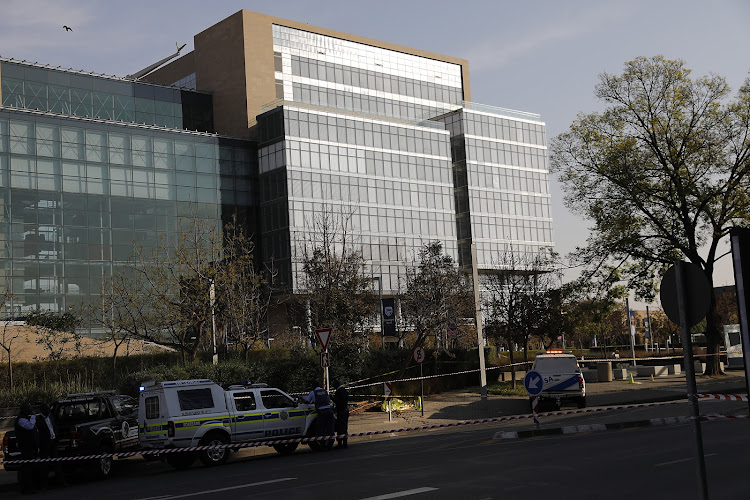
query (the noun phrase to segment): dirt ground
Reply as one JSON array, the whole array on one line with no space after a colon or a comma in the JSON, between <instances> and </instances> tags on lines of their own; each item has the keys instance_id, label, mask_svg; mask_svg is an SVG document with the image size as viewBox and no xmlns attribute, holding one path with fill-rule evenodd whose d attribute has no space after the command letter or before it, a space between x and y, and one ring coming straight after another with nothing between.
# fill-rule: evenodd
<instances>
[{"instance_id":1,"label":"dirt ground","mask_svg":"<svg viewBox=\"0 0 750 500\"><path fill-rule=\"evenodd\" d=\"M38 342L40 336L33 327L25 326L4 326L0 323L0 344L7 345L12 338L11 352L13 363L22 362L29 362L48 359L50 351ZM111 356L114 350L114 343L108 341L83 337L81 341L80 353L78 353L72 334L60 334L58 346L62 345L63 358L71 358L78 355L83 356ZM159 352L162 348L153 344L137 340L132 340L120 346L117 355L135 354ZM0 363L7 363L7 353L6 349L0 349Z\"/></svg>"}]
</instances>

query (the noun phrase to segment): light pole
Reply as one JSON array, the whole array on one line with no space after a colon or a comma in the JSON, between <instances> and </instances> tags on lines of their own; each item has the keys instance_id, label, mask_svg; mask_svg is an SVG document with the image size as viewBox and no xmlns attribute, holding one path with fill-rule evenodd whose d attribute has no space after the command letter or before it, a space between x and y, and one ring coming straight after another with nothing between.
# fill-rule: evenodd
<instances>
[{"instance_id":1,"label":"light pole","mask_svg":"<svg viewBox=\"0 0 750 500\"><path fill-rule=\"evenodd\" d=\"M215 309L215 281L211 278L210 287L210 305L211 309L212 331L212 360L214 365L218 365L218 355L216 341L216 332Z\"/></svg>"}]
</instances>

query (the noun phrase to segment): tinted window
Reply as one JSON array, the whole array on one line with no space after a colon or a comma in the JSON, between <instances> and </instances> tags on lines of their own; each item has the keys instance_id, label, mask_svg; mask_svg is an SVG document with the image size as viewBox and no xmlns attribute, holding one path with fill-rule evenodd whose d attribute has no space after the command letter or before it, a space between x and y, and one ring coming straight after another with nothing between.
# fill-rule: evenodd
<instances>
[{"instance_id":1,"label":"tinted window","mask_svg":"<svg viewBox=\"0 0 750 500\"><path fill-rule=\"evenodd\" d=\"M111 402L117 413L124 415L134 412L137 408L137 400L131 397L122 395L115 397L111 398Z\"/></svg>"},{"instance_id":2,"label":"tinted window","mask_svg":"<svg viewBox=\"0 0 750 500\"><path fill-rule=\"evenodd\" d=\"M181 410L184 411L208 408L213 408L214 406L213 400L210 387L204 389L184 390L178 391L178 398Z\"/></svg>"},{"instance_id":3,"label":"tinted window","mask_svg":"<svg viewBox=\"0 0 750 500\"><path fill-rule=\"evenodd\" d=\"M573 373L578 370L577 360L573 357L537 357L532 368L542 374L550 374Z\"/></svg>"},{"instance_id":4,"label":"tinted window","mask_svg":"<svg viewBox=\"0 0 750 500\"><path fill-rule=\"evenodd\" d=\"M57 406L54 412L56 420L60 423L65 423L77 421L84 421L99 417L100 411L100 401L91 399L93 400L82 400L61 402Z\"/></svg>"},{"instance_id":5,"label":"tinted window","mask_svg":"<svg viewBox=\"0 0 750 500\"><path fill-rule=\"evenodd\" d=\"M234 397L235 405L237 411L250 411L256 409L256 404L253 392L245 392L243 393L235 393Z\"/></svg>"},{"instance_id":6,"label":"tinted window","mask_svg":"<svg viewBox=\"0 0 750 500\"><path fill-rule=\"evenodd\" d=\"M275 408L282 408L295 407L296 405L295 401L291 398L277 391L262 391L261 396L264 407L268 409Z\"/></svg>"}]
</instances>

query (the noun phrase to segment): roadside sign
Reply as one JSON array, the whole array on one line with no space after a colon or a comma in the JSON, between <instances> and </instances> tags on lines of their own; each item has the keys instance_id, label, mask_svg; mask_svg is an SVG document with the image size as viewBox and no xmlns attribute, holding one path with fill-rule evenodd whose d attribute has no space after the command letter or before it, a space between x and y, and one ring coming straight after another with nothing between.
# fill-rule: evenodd
<instances>
[{"instance_id":1,"label":"roadside sign","mask_svg":"<svg viewBox=\"0 0 750 500\"><path fill-rule=\"evenodd\" d=\"M420 364L424 362L426 357L425 349L421 346L416 346L413 352L413 359L415 363Z\"/></svg>"},{"instance_id":2,"label":"roadside sign","mask_svg":"<svg viewBox=\"0 0 750 500\"><path fill-rule=\"evenodd\" d=\"M326 368L330 367L330 359L329 354L327 351L323 351L322 353L321 351L321 367Z\"/></svg>"},{"instance_id":3,"label":"roadside sign","mask_svg":"<svg viewBox=\"0 0 750 500\"><path fill-rule=\"evenodd\" d=\"M323 328L321 329L315 329L315 333L323 349L323 350L327 350L328 345L331 333L331 328Z\"/></svg>"},{"instance_id":4,"label":"roadside sign","mask_svg":"<svg viewBox=\"0 0 750 500\"><path fill-rule=\"evenodd\" d=\"M386 397L386 400L389 400L392 393L392 387L390 382L385 382L384 385L384 393Z\"/></svg>"},{"instance_id":5,"label":"roadside sign","mask_svg":"<svg viewBox=\"0 0 750 500\"><path fill-rule=\"evenodd\" d=\"M543 386L543 380L541 374L534 370L530 370L526 375L524 379L524 386L528 394L532 396L535 396L542 392Z\"/></svg>"},{"instance_id":6,"label":"roadside sign","mask_svg":"<svg viewBox=\"0 0 750 500\"><path fill-rule=\"evenodd\" d=\"M684 263L684 289L691 292L685 297L686 303L686 314L688 326L692 326L700 322L707 314L710 304L710 286L704 272L698 265L690 263ZM678 325L680 324L678 301L678 293L676 279L676 269L674 265L665 272L660 285L660 298L663 310L669 319Z\"/></svg>"}]
</instances>

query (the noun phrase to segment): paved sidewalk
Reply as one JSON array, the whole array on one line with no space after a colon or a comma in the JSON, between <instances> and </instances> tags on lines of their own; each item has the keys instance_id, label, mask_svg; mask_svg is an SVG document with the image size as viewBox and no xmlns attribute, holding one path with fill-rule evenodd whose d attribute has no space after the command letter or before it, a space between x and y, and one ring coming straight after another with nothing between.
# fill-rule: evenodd
<instances>
[{"instance_id":1,"label":"paved sidewalk","mask_svg":"<svg viewBox=\"0 0 750 500\"><path fill-rule=\"evenodd\" d=\"M489 395L486 402L482 403L478 387L471 390L453 391L425 397L423 417L419 410L409 410L392 414L390 423L386 412L369 411L350 416L349 429L350 433L379 431L399 428L453 423L461 421L517 415L529 415L528 397ZM654 402L677 401L686 399L686 382L684 374L658 377L653 381L647 378L636 378L634 383L627 381L615 381L607 383L590 383L586 385L588 407L614 406ZM732 371L725 376L719 377L698 376L696 380L698 391L702 393L746 393L744 372ZM634 411L627 414L615 411L591 414L591 419L608 423L633 419ZM517 421L503 422L501 426L522 429L535 427L531 418ZM543 420L542 426L558 426L570 417L548 417ZM643 410L639 414L649 418L650 412ZM748 404L732 405L747 410ZM682 413L687 414L687 406ZM563 410L576 409L564 407Z\"/></svg>"}]
</instances>

